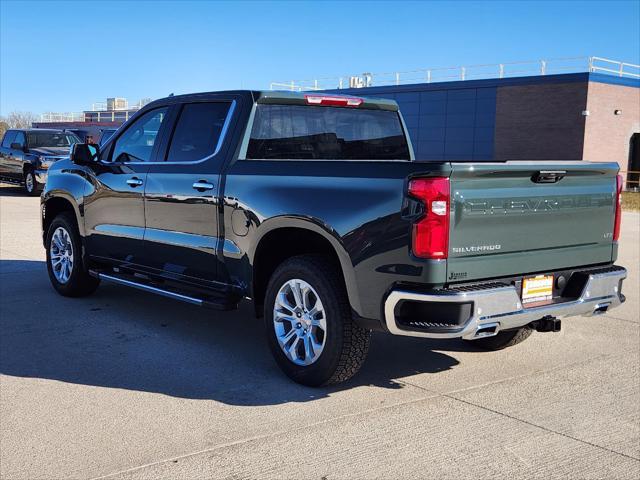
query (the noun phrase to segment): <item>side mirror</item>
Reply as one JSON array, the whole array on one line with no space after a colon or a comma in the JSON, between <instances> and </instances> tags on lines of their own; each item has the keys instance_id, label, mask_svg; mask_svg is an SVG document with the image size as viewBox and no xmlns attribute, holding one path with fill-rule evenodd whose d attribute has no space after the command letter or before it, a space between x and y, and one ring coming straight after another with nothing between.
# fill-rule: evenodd
<instances>
[{"instance_id":1,"label":"side mirror","mask_svg":"<svg viewBox=\"0 0 640 480\"><path fill-rule=\"evenodd\" d=\"M15 142L13 143L11 143L10 148L13 150L17 150L24 151L24 147L22 144Z\"/></svg>"},{"instance_id":2,"label":"side mirror","mask_svg":"<svg viewBox=\"0 0 640 480\"><path fill-rule=\"evenodd\" d=\"M91 145L84 143L77 143L73 145L73 147L70 156L72 162L78 165L87 165L96 162L99 156L99 147L96 145Z\"/></svg>"}]
</instances>

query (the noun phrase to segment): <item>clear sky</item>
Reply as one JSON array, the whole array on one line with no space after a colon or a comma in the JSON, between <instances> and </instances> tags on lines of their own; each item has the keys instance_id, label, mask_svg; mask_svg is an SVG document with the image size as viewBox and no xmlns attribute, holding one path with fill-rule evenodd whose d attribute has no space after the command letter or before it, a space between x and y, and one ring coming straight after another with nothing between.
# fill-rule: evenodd
<instances>
[{"instance_id":1,"label":"clear sky","mask_svg":"<svg viewBox=\"0 0 640 480\"><path fill-rule=\"evenodd\" d=\"M158 98L173 93L242 88L268 88L271 81L346 75L365 71L374 72L403 71L431 67L506 62L570 56L601 56L640 64L640 0L623 1L345 2L234 2L180 1L126 2L54 1L36 2L0 0L0 115L13 111L80 111L109 96L125 96L132 102L144 97Z\"/></svg>"}]
</instances>

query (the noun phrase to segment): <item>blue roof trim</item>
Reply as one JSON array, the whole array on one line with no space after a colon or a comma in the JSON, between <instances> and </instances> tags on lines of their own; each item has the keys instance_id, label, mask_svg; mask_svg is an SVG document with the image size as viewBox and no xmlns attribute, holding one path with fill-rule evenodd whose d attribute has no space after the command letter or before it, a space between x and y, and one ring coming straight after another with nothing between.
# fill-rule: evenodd
<instances>
[{"instance_id":1,"label":"blue roof trim","mask_svg":"<svg viewBox=\"0 0 640 480\"><path fill-rule=\"evenodd\" d=\"M444 90L461 89L518 85L541 84L574 83L572 82L588 82L590 74L586 72L581 73L563 74L539 76L532 76L470 80L462 80L446 82L422 83L399 85L390 85L352 89L351 88L341 89L327 89L328 92L338 93L347 91L352 92L357 92L362 95L380 93L387 91L391 91L394 93L431 90Z\"/></svg>"},{"instance_id":2,"label":"blue roof trim","mask_svg":"<svg viewBox=\"0 0 640 480\"><path fill-rule=\"evenodd\" d=\"M434 90L447 90L520 85L557 84L592 81L640 88L640 79L636 79L624 77L618 77L606 74L582 72L581 73L559 74L551 75L485 79L443 82L409 84L405 85L390 85L353 89L349 88L343 89L329 89L324 91L336 93L358 93L359 95L393 93Z\"/></svg>"},{"instance_id":3,"label":"blue roof trim","mask_svg":"<svg viewBox=\"0 0 640 480\"><path fill-rule=\"evenodd\" d=\"M596 73L589 73L589 81L617 85L629 86L631 87L640 88L640 79L625 77L620 77L608 74Z\"/></svg>"}]
</instances>

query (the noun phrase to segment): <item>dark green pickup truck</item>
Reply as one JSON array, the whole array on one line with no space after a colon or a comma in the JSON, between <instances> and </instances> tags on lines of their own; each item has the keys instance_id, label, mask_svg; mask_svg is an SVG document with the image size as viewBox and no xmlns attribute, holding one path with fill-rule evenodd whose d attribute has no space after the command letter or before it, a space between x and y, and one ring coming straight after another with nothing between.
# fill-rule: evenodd
<instances>
[{"instance_id":1,"label":"dark green pickup truck","mask_svg":"<svg viewBox=\"0 0 640 480\"><path fill-rule=\"evenodd\" d=\"M49 275L54 288L65 296L91 294L101 281L113 282L203 306L229 310L249 298L258 316L264 317L268 341L278 365L294 380L311 386L345 381L357 372L367 353L371 331L426 338L461 338L487 349L503 348L525 339L532 331L558 331L561 316L601 314L625 301L620 289L627 271L615 265L620 219L618 164L577 162L487 162L423 161L415 156L395 101L321 94L234 91L168 97L145 106L102 146L75 145L70 160L59 161L50 170L42 201L43 240L47 250Z\"/></svg>"}]
</instances>

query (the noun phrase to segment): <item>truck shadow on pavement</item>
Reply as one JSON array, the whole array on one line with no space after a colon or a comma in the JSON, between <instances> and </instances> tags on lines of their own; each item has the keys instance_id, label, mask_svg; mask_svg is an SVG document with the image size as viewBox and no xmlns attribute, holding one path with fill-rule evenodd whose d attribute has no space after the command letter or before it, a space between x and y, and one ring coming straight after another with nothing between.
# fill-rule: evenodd
<instances>
[{"instance_id":1,"label":"truck shadow on pavement","mask_svg":"<svg viewBox=\"0 0 640 480\"><path fill-rule=\"evenodd\" d=\"M21 197L28 197L28 195L23 187L18 185L12 184L7 183L0 181L0 197L4 196Z\"/></svg>"},{"instance_id":2,"label":"truck shadow on pavement","mask_svg":"<svg viewBox=\"0 0 640 480\"><path fill-rule=\"evenodd\" d=\"M435 374L456 367L458 360L440 351L465 349L458 341L430 341L379 334L374 335L368 359L359 374L349 382L334 387L314 389L297 385L286 378L276 366L266 345L263 322L254 317L252 307L248 302L235 312L219 312L200 308L123 287L103 284L93 296L80 299L64 298L55 293L49 283L44 262L3 259L0 263L0 373L17 377L31 377L69 383L156 393L190 399L207 399L240 406L267 405L317 400L338 391L366 385L392 389L403 388L402 378L417 374Z\"/></svg>"}]
</instances>

